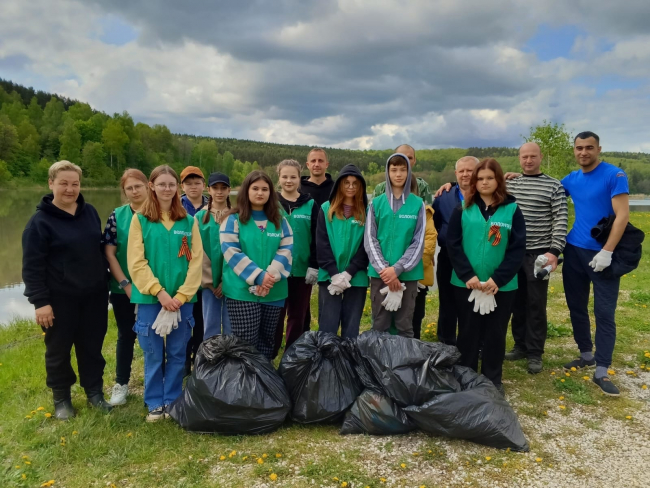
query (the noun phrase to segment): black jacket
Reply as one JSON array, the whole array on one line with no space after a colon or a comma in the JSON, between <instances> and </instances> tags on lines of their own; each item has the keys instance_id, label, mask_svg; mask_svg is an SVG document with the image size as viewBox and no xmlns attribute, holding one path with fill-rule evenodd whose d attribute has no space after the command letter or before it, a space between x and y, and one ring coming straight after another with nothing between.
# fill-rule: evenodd
<instances>
[{"instance_id":1,"label":"black jacket","mask_svg":"<svg viewBox=\"0 0 650 488\"><path fill-rule=\"evenodd\" d=\"M316 254L316 231L320 206L316 203L312 206L311 219L311 241L310 250L309 267L311 268L318 269L318 264ZM293 210L300 207L313 198L308 194L300 193L299 197L295 202L287 200L282 196L280 192L277 192L278 199L287 214L291 214Z\"/></svg>"},{"instance_id":2,"label":"black jacket","mask_svg":"<svg viewBox=\"0 0 650 488\"><path fill-rule=\"evenodd\" d=\"M638 267L642 254L642 243L645 237L645 233L628 222L622 236L613 253L611 265L602 271L603 276L609 278L615 278L620 277L632 271ZM591 229L591 235L596 241L602 245L606 243L610 233L612 225L615 219L615 214L608 217L603 217L594 228Z\"/></svg>"},{"instance_id":3,"label":"black jacket","mask_svg":"<svg viewBox=\"0 0 650 488\"><path fill-rule=\"evenodd\" d=\"M449 192L443 191L441 195L435 198L433 202L434 216L433 214L434 225L438 235L437 242L440 247L445 247L447 244L447 234L448 224L454 209L462 203L459 197L458 192L459 190L456 183L452 183L452 187Z\"/></svg>"},{"instance_id":4,"label":"black jacket","mask_svg":"<svg viewBox=\"0 0 650 488\"><path fill-rule=\"evenodd\" d=\"M368 268L369 260L365 250L363 240L361 242L356 252L352 257L348 266L345 270L338 270L335 257L333 253L326 227L326 217L321 208L318 215L317 236L316 235L318 266L328 272L331 277L346 270L352 277L360 270ZM338 187L342 179L350 175L355 176L361 181L363 192L364 208L367 208L368 202L367 203L366 183L359 169L353 165L347 165L341 169L337 180L333 184L329 200L331 203L338 190Z\"/></svg>"},{"instance_id":5,"label":"black jacket","mask_svg":"<svg viewBox=\"0 0 650 488\"><path fill-rule=\"evenodd\" d=\"M301 176L301 192L309 194L320 207L325 202L329 200L330 194L334 185L334 182L330 174L326 173L326 180L319 185L309 181L310 176Z\"/></svg>"},{"instance_id":6,"label":"black jacket","mask_svg":"<svg viewBox=\"0 0 650 488\"><path fill-rule=\"evenodd\" d=\"M22 235L23 261L23 270L22 275L25 286L24 296L37 308L50 304L50 297L53 293L66 295L83 296L107 290L108 276L108 267L102 247L102 224L98 214L94 207L86 203L81 193L76 201L78 205L74 216L58 208L52 203L53 194L45 195L37 207L37 211L28 222Z\"/></svg>"},{"instance_id":7,"label":"black jacket","mask_svg":"<svg viewBox=\"0 0 650 488\"><path fill-rule=\"evenodd\" d=\"M514 278L521 267L525 256L526 248L526 227L524 218L521 211L518 207L513 214L512 227L504 258L491 277L499 288L504 286ZM447 246L451 262L458 278L465 283L476 275L462 247L462 206L458 206L453 212L449 221L447 233ZM498 207L486 207L482 199L477 195L476 203L479 207L483 216L486 220L494 214ZM510 203L516 201L512 195L508 195L504 203Z\"/></svg>"}]
</instances>

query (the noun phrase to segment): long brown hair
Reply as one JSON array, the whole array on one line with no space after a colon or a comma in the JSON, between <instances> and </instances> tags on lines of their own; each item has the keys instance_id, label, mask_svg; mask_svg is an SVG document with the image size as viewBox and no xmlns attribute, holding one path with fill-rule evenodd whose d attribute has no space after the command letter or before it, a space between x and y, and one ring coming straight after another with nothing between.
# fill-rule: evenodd
<instances>
[{"instance_id":1,"label":"long brown hair","mask_svg":"<svg viewBox=\"0 0 650 488\"><path fill-rule=\"evenodd\" d=\"M497 187L493 195L492 207L496 207L506 200L507 194L507 190L503 171L499 163L494 158L487 158L480 161L476 166L472 174L468 195L465 200L465 209L476 203L476 199L481 195L477 191L476 187L478 178L478 172L482 170L492 170L495 176Z\"/></svg>"},{"instance_id":2,"label":"long brown hair","mask_svg":"<svg viewBox=\"0 0 650 488\"><path fill-rule=\"evenodd\" d=\"M359 183L356 193L354 197L353 209L352 213L356 220L365 224L366 210L364 203L364 186L361 181L360 178L355 175L346 175L345 180L349 176L353 176ZM341 180L338 185L338 189L336 194L333 199L328 212L328 217L331 223L335 214L340 219L345 219L344 212L345 188L344 190L343 180Z\"/></svg>"},{"instance_id":3,"label":"long brown hair","mask_svg":"<svg viewBox=\"0 0 650 488\"><path fill-rule=\"evenodd\" d=\"M180 181L176 172L169 165L161 165L153 169L148 182L153 185L158 177L164 174L168 174L175 178L177 185L177 190L172 199L170 210L170 219L174 221L179 221L186 217L187 213L181 202L179 190L180 186ZM147 184L148 196L141 208L140 213L151 222L160 222L162 215L160 204L154 191Z\"/></svg>"},{"instance_id":4,"label":"long brown hair","mask_svg":"<svg viewBox=\"0 0 650 488\"><path fill-rule=\"evenodd\" d=\"M126 168L120 180L120 186L122 194L123 200L126 199L126 195L124 187L128 178L133 178L137 179L143 183L148 188L148 181L146 176L141 170L132 168Z\"/></svg>"},{"instance_id":5,"label":"long brown hair","mask_svg":"<svg viewBox=\"0 0 650 488\"><path fill-rule=\"evenodd\" d=\"M264 204L263 210L268 220L274 224L277 229L280 229L282 217L280 211L280 205L270 177L264 171L256 170L248 174L245 178L238 192L236 206L229 211L227 215L234 214L238 214L239 221L245 224L249 221L252 215L252 208L248 193L251 185L255 182L261 180L268 184L270 194L268 201Z\"/></svg>"}]
</instances>

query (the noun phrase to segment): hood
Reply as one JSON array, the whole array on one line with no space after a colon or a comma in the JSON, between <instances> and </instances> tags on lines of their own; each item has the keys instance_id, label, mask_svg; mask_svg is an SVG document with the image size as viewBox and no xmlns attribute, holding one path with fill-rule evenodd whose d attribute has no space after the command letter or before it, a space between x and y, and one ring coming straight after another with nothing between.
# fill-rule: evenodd
<instances>
[{"instance_id":1,"label":"hood","mask_svg":"<svg viewBox=\"0 0 650 488\"><path fill-rule=\"evenodd\" d=\"M292 210L299 207L303 205L313 198L307 193L299 193L299 198L295 201L290 201L284 198L281 194L281 192L277 192L278 199L280 203L284 209L287 213L291 214Z\"/></svg>"},{"instance_id":2,"label":"hood","mask_svg":"<svg viewBox=\"0 0 650 488\"><path fill-rule=\"evenodd\" d=\"M322 183L320 185L313 182L309 181L310 176L302 176L301 179L301 186L305 186L315 188L317 188L321 186L326 185L331 181L332 181L332 176L328 173L327 172L325 176L326 180Z\"/></svg>"},{"instance_id":3,"label":"hood","mask_svg":"<svg viewBox=\"0 0 650 488\"><path fill-rule=\"evenodd\" d=\"M60 218L67 219L75 219L83 213L85 209L85 200L80 192L76 201L77 205L77 208L74 216L67 212L59 208L53 204L53 194L49 194L45 195L37 206L37 210L39 210Z\"/></svg>"},{"instance_id":4,"label":"hood","mask_svg":"<svg viewBox=\"0 0 650 488\"><path fill-rule=\"evenodd\" d=\"M348 176L354 176L358 178L362 183L363 195L364 207L368 207L367 191L366 186L366 182L360 170L355 165L349 164L342 168L333 186L329 198L329 200L331 203L337 193L341 181Z\"/></svg>"},{"instance_id":5,"label":"hood","mask_svg":"<svg viewBox=\"0 0 650 488\"><path fill-rule=\"evenodd\" d=\"M410 189L411 185L412 174L411 170L410 163L407 156L401 153L395 153L390 155L386 162L385 172L386 184L386 195L389 201L390 207L394 210L393 200L394 200L391 183L389 176L388 161L395 156L399 156L405 159L407 166L407 177L404 185L404 189L402 194L400 198L402 205L411 193Z\"/></svg>"}]
</instances>

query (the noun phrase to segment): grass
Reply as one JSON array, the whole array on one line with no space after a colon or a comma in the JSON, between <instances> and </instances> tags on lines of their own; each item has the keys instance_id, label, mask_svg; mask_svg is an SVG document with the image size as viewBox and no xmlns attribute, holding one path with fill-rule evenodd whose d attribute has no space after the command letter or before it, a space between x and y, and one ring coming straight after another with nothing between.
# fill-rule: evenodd
<instances>
[{"instance_id":1,"label":"grass","mask_svg":"<svg viewBox=\"0 0 650 488\"><path fill-rule=\"evenodd\" d=\"M552 453L557 434L536 432L537 426L575 418L575 426L563 432L568 436L578 435L581 430L601 430L608 421L621 421L629 429L644 429L634 419L635 412L647 407L633 389L650 382L650 330L650 266L650 251L645 251L639 269L622 279L617 313L618 333L613 366L613 381L633 380L618 399L604 398L588 378L575 371L566 376L560 365L576 356L560 273L553 274L549 294L549 337L544 358L544 371L538 375L528 375L525 361L505 363L504 380L508 395L531 441L531 455L503 452L461 441L434 437L421 433L392 437L340 436L336 425L306 427L288 423L275 433L257 437L228 437L187 433L171 421L154 424L144 423L142 352L136 347L129 402L106 416L87 408L84 394L77 384L73 389L73 401L79 416L66 424L46 417L52 410L51 395L44 382L44 346L40 329L31 321L18 319L0 330L0 487L34 487L54 479L54 487L212 487L291 486L361 487L454 485L479 486L479 478L506 485L523 471L553 469L562 460ZM116 328L112 316L103 349L107 363L104 380L108 389L114 381ZM428 299L422 339L434 341L438 302L435 292ZM632 222L650 234L650 213L632 213ZM370 328L370 308L368 302L362 321L362 330ZM574 473L589 477L590 465L572 468ZM580 451L579 443L565 448L568 456ZM315 299L312 303L313 325L315 329L317 313ZM512 337L508 336L508 348L512 347Z\"/></svg>"}]
</instances>

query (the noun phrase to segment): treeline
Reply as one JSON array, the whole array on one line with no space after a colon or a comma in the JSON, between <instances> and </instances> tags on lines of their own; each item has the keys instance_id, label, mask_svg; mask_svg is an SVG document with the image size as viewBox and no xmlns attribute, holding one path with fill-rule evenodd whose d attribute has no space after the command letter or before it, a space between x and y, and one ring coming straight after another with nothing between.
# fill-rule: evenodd
<instances>
[{"instance_id":1,"label":"treeline","mask_svg":"<svg viewBox=\"0 0 650 488\"><path fill-rule=\"evenodd\" d=\"M188 165L198 166L207 174L213 171L221 171L229 175L234 186L238 186L246 175L254 169L263 169L276 181L275 164L284 159L295 159L304 164L311 146L278 144L229 138L213 138L183 134L172 134L165 125L149 125L135 122L127 112L117 113L111 116L93 109L86 103L18 85L10 81L0 79L0 186L15 186L46 183L47 169L53 162L64 158L82 166L85 186L113 186L125 168L132 167L148 172L159 164L168 164L178 171ZM517 148L496 147L465 149L423 149L417 151L416 175L424 178L433 188L453 179L455 161L465 155L497 158L506 171L518 171ZM355 164L362 170L371 188L384 179L384 165L393 148L381 150L356 150L327 148L330 161L329 171L335 176L345 164ZM630 175L632 193L650 193L650 155L642 153L617 153L606 153L605 159L626 169Z\"/></svg>"}]
</instances>

